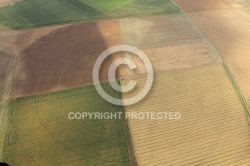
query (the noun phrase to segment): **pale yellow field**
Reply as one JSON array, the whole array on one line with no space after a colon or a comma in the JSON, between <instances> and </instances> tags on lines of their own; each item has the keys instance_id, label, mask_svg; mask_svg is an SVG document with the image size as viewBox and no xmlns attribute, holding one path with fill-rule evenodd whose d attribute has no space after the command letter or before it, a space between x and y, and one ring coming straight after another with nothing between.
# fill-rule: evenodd
<instances>
[{"instance_id":1,"label":"pale yellow field","mask_svg":"<svg viewBox=\"0 0 250 166\"><path fill-rule=\"evenodd\" d=\"M222 65L216 64L185 70L180 70L158 73L155 78L153 86L149 94L140 102L134 105L125 107L127 112L181 112L182 118L178 120L149 120L129 119L129 124L138 164L142 166L155 166L188 165L192 166L197 165L221 165L225 166L238 165L249 165L250 161L250 156L249 152L250 148L250 131L242 105ZM145 82L144 77L132 78L138 82L137 90L123 95L124 99L129 98L137 93ZM124 85L128 82L123 79L122 84Z\"/></svg>"}]
</instances>

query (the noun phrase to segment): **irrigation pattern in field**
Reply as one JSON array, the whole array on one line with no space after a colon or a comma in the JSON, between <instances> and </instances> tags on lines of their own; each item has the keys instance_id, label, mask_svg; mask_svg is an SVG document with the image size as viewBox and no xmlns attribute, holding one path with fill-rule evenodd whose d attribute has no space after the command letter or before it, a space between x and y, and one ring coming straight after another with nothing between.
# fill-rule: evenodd
<instances>
[{"instance_id":1,"label":"irrigation pattern in field","mask_svg":"<svg viewBox=\"0 0 250 166\"><path fill-rule=\"evenodd\" d=\"M132 154L128 146L129 139L126 127L126 122L122 119L115 119L109 120L101 119L97 120L95 119L73 120L68 118L68 112L79 112L83 111L90 112L123 112L122 108L111 104L102 99L97 93L93 85L79 88L51 93L42 95L20 98L11 101L9 117L11 120L5 141L4 158L10 165L27 165L27 163L31 165L82 165L87 166L100 165L111 166L115 165L120 166L126 166L133 165L131 157ZM118 95L108 84L103 84L104 89L111 95Z\"/></svg>"}]
</instances>

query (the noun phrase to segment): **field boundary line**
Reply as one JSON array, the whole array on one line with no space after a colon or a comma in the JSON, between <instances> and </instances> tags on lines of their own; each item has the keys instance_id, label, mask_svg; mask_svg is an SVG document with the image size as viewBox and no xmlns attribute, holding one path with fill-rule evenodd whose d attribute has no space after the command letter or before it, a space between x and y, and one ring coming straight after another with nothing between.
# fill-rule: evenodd
<instances>
[{"instance_id":1,"label":"field boundary line","mask_svg":"<svg viewBox=\"0 0 250 166\"><path fill-rule=\"evenodd\" d=\"M8 132L8 128L10 121L9 117L8 119L9 111L9 102L11 99L11 94L13 81L14 77L14 73L16 69L17 57L14 53L1 48L0 50L1 50L7 53L10 58L10 60L8 66L7 73L5 77L3 92L1 95L2 100L0 104L0 110L1 118L3 119L2 122L4 124L1 124L4 129L3 132L3 136L0 150L3 150L1 151L0 152L0 160L3 160L4 158L4 143L6 135L6 132Z\"/></svg>"},{"instance_id":2,"label":"field boundary line","mask_svg":"<svg viewBox=\"0 0 250 166\"><path fill-rule=\"evenodd\" d=\"M124 119L122 119L122 122L124 130L125 138L126 136L128 150L129 156L133 165L136 166L138 166L136 152L134 144L132 137L132 135L131 130L129 126L130 126L128 120ZM97 28L100 34L107 49L109 48L109 47L105 38L99 26L98 22L95 22ZM121 81L121 75L119 71L118 67L115 63L116 68L118 72L118 76L119 78L115 80ZM120 112L124 112L125 114L125 107L119 106L118 107L120 110ZM116 97L119 98L121 97L122 99L122 94L116 91ZM111 59L114 63L114 59L113 55L109 55L111 56Z\"/></svg>"},{"instance_id":3,"label":"field boundary line","mask_svg":"<svg viewBox=\"0 0 250 166\"><path fill-rule=\"evenodd\" d=\"M198 26L195 21L192 20L188 13L189 12L185 12L178 3L174 0L173 0L178 7L182 10L184 15L186 16L188 20L194 27L204 38L208 43L220 57L222 60L222 64L224 68L226 73L231 81L231 82L233 86L236 91L238 97L242 104L246 117L249 126L250 128L250 109L247 101L238 85L238 84L235 79L230 69L227 64L227 62L222 54L218 48L210 41L208 37Z\"/></svg>"}]
</instances>

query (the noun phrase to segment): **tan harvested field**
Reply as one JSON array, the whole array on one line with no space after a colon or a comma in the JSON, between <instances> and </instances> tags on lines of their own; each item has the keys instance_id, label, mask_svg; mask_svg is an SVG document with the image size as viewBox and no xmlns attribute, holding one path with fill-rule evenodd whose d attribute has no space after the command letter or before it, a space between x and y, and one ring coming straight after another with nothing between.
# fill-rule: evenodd
<instances>
[{"instance_id":1,"label":"tan harvested field","mask_svg":"<svg viewBox=\"0 0 250 166\"><path fill-rule=\"evenodd\" d=\"M250 57L249 55L250 49L249 45L250 41L250 14L245 10L227 10L223 11L204 12L194 13L190 13L191 17L194 21L201 29L222 54L241 89L246 98L250 99Z\"/></svg>"},{"instance_id":2,"label":"tan harvested field","mask_svg":"<svg viewBox=\"0 0 250 166\"><path fill-rule=\"evenodd\" d=\"M12 95L14 97L30 95L39 93L43 93L75 87L88 84L92 84L92 74L93 66L97 58L106 48L106 46L95 23L87 23L85 24L68 26L52 32L36 41L20 53L17 70L16 71ZM112 60L111 58L106 58L108 59L104 62L100 71L100 79L103 81L107 79L107 75L108 69Z\"/></svg>"},{"instance_id":3,"label":"tan harvested field","mask_svg":"<svg viewBox=\"0 0 250 166\"><path fill-rule=\"evenodd\" d=\"M68 25L60 25L58 26L53 26L49 27L41 28L26 30L21 30L15 31L11 30L7 31L0 31L0 45L5 48L14 52L18 54L27 47L40 38L44 36L49 34L51 32L64 27Z\"/></svg>"},{"instance_id":4,"label":"tan harvested field","mask_svg":"<svg viewBox=\"0 0 250 166\"><path fill-rule=\"evenodd\" d=\"M250 133L243 107L222 65L218 64L213 64L187 70L181 70L158 73L155 78L154 85L147 97L140 102L134 105L125 107L126 112L179 112L183 116L178 120L152 120L129 119L129 124L138 164L144 166L158 166L187 165L191 166L198 165L219 165L223 166L228 165L235 165L248 166L250 162L250 156L249 152L250 148ZM137 93L141 87L139 86L138 90L127 94L123 94L123 98L129 98ZM144 80L144 76L135 78L140 85ZM127 84L126 79L121 84Z\"/></svg>"},{"instance_id":5,"label":"tan harvested field","mask_svg":"<svg viewBox=\"0 0 250 166\"><path fill-rule=\"evenodd\" d=\"M176 14L172 15L168 15L151 17L151 16L135 18L120 19L120 25L123 43L134 46L142 50L148 57L151 61L153 65L155 71L166 71L186 68L190 68L200 66L206 64L216 63L220 63L222 61L220 59L213 50L195 29L186 17L182 14ZM124 67L119 70L121 76L132 76L145 73L145 68L140 59L133 55L120 55L114 56L115 59L122 57L128 57L134 60L137 66L137 69L130 72ZM117 32L120 30L116 30Z\"/></svg>"},{"instance_id":6,"label":"tan harvested field","mask_svg":"<svg viewBox=\"0 0 250 166\"><path fill-rule=\"evenodd\" d=\"M232 9L243 8L248 7L250 4L250 2L247 0L175 0L175 2L177 2L184 11L189 12L207 11L214 10Z\"/></svg>"},{"instance_id":7,"label":"tan harvested field","mask_svg":"<svg viewBox=\"0 0 250 166\"><path fill-rule=\"evenodd\" d=\"M0 3L0 7L8 6L9 5L13 4L13 5L18 2L21 2L23 0L1 0Z\"/></svg>"}]
</instances>

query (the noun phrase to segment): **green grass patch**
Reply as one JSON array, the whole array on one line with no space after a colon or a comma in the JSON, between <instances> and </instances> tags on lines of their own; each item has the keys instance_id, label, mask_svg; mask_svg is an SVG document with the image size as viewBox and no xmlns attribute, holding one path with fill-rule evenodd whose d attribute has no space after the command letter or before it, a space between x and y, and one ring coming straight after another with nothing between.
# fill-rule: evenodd
<instances>
[{"instance_id":1,"label":"green grass patch","mask_svg":"<svg viewBox=\"0 0 250 166\"><path fill-rule=\"evenodd\" d=\"M109 13L108 13L110 17L123 17L137 15L142 15L161 14L169 14L176 13L180 12L180 9L169 0L136 0L131 3L113 11Z\"/></svg>"},{"instance_id":2,"label":"green grass patch","mask_svg":"<svg viewBox=\"0 0 250 166\"><path fill-rule=\"evenodd\" d=\"M110 120L100 119L90 119L90 118L75 120L70 120L68 117L69 112L87 112L91 113L96 112L124 112L123 108L109 103L100 97L93 86L87 86L78 88L40 95L15 99L10 102L9 107L10 111L8 116L11 123L8 129L7 136L4 143L4 160L11 165L34 165L38 163L41 165L73 165L96 166L96 165L115 166L127 166L134 165L130 154L132 154L128 144L130 140L128 132L126 128L126 123L125 119L114 119ZM107 84L103 84L104 89L112 96L120 96Z\"/></svg>"},{"instance_id":3,"label":"green grass patch","mask_svg":"<svg viewBox=\"0 0 250 166\"><path fill-rule=\"evenodd\" d=\"M135 0L80 0L80 1L85 3L93 7L94 8L95 8L104 12L108 11L112 11L113 10L121 7L134 1Z\"/></svg>"},{"instance_id":4,"label":"green grass patch","mask_svg":"<svg viewBox=\"0 0 250 166\"><path fill-rule=\"evenodd\" d=\"M117 0L114 1L108 0L109 1L103 0L42 0L25 0L11 6L7 6L0 9L0 24L15 29L29 28L33 27L46 26L55 24L59 24L78 21L87 21L91 20L104 19L121 18L131 16L167 13L175 13L181 11L178 7L172 4L173 3L169 0Z\"/></svg>"}]
</instances>

